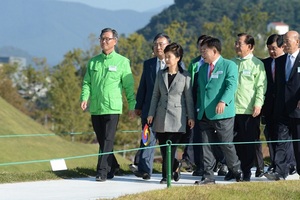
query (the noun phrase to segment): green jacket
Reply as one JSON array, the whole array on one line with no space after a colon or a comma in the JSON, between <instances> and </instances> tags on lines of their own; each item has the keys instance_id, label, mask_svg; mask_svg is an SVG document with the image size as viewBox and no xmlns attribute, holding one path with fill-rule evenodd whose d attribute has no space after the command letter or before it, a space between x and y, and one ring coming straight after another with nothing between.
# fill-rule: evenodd
<instances>
[{"instance_id":1,"label":"green jacket","mask_svg":"<svg viewBox=\"0 0 300 200\"><path fill-rule=\"evenodd\" d=\"M210 79L208 81L208 72L209 66L207 63L203 64L199 70L198 79L197 100L198 120L201 120L205 111L206 117L210 120L216 120L234 117L235 115L235 111L234 94L236 90L237 84L237 67L235 63L227 59L223 59L222 55L216 63ZM216 105L222 100L226 105L223 114L216 114Z\"/></svg>"},{"instance_id":2,"label":"green jacket","mask_svg":"<svg viewBox=\"0 0 300 200\"><path fill-rule=\"evenodd\" d=\"M194 84L194 76L198 69L199 62L201 58L201 56L197 56L196 58L192 59L188 67L188 71L191 75L191 80L193 86Z\"/></svg>"},{"instance_id":3,"label":"green jacket","mask_svg":"<svg viewBox=\"0 0 300 200\"><path fill-rule=\"evenodd\" d=\"M253 107L256 106L262 107L264 102L265 94L267 86L267 80L264 65L262 61L251 54L243 58L236 57L232 60L237 64L238 68L238 86L237 91L235 96L236 106L236 114L253 114Z\"/></svg>"},{"instance_id":4,"label":"green jacket","mask_svg":"<svg viewBox=\"0 0 300 200\"><path fill-rule=\"evenodd\" d=\"M110 54L106 55L102 53L90 59L87 65L87 70L83 80L81 99L82 101L86 101L90 100L90 105L89 110L92 115L117 114L121 114L123 106L122 93L123 88L129 105L129 109L133 110L136 102L134 92L134 81L130 66L130 60L114 51Z\"/></svg>"}]
</instances>

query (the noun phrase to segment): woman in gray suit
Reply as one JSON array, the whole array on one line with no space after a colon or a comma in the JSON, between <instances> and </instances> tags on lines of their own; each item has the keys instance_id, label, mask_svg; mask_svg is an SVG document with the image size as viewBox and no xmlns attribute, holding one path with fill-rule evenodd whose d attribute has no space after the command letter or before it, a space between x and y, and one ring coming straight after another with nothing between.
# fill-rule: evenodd
<instances>
[{"instance_id":1,"label":"woman in gray suit","mask_svg":"<svg viewBox=\"0 0 300 200\"><path fill-rule=\"evenodd\" d=\"M151 104L147 120L148 124L153 124L152 130L157 133L157 138L160 145L165 145L167 140L169 140L176 144L180 143L181 136L186 132L186 122L192 130L194 124L194 106L192 94L191 77L188 71L183 70L179 63L181 61L183 54L183 49L178 43L172 43L164 48L166 68L158 72L151 101ZM180 168L179 163L174 163L177 146L171 146L171 163L173 167L173 177L176 182L180 179ZM161 184L165 184L167 181L167 175L166 168L167 164L166 153L166 146L160 146L163 161L162 164L162 177Z\"/></svg>"}]
</instances>

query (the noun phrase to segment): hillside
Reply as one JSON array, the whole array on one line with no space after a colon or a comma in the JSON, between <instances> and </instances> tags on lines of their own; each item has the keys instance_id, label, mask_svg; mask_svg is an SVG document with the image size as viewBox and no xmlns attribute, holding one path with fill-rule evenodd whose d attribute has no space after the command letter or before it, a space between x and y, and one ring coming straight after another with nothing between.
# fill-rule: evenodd
<instances>
[{"instance_id":1,"label":"hillside","mask_svg":"<svg viewBox=\"0 0 300 200\"><path fill-rule=\"evenodd\" d=\"M96 165L97 158L96 154L98 150L98 144L85 144L67 141L45 129L39 124L27 116L17 110L0 97L0 102L1 106L0 113L0 145L1 149L0 154L1 161L0 162L0 173L9 172L26 172L47 171L51 170L50 162L48 160L71 157L73 159L66 159L67 168L84 167L94 168ZM13 165L2 166L3 163L20 162L23 161L32 161L34 163ZM126 162L130 162L124 160L118 155L118 159L121 163ZM89 155L89 156L77 159L76 156ZM39 134L49 134L44 136L39 136Z\"/></svg>"},{"instance_id":2,"label":"hillside","mask_svg":"<svg viewBox=\"0 0 300 200\"><path fill-rule=\"evenodd\" d=\"M134 32L147 24L152 16L158 12L138 12L131 10L124 10L112 11L98 8L94 8L83 4L71 2L30 0L11 0L7 1L1 1L0 12L1 23L0 40L0 49L4 47L10 48L16 48L25 51L33 57L46 57L50 65L56 65L62 58L65 53L75 48L87 49L89 45L88 37L92 34L98 36L102 28L109 27L115 28L121 34L127 35ZM0 52L0 56L7 53L2 49Z\"/></svg>"},{"instance_id":3,"label":"hillside","mask_svg":"<svg viewBox=\"0 0 300 200\"><path fill-rule=\"evenodd\" d=\"M226 16L232 20L235 21L244 8L253 9L257 8L259 3L262 3L262 12L267 12L270 16L270 22L278 21L282 21L290 25L290 29L300 30L300 26L299 22L300 18L299 12L300 8L299 0L290 0L288 4L287 2L282 0L230 0L232 1L224 0L215 1L207 0L175 0L175 4L164 10L162 12L151 18L151 21L143 28L138 30L137 32L145 36L146 39L151 40L153 36L157 34L157 32L163 31L172 21L187 22L188 35L192 35L199 36L202 32L202 27L205 22L220 22L223 16Z\"/></svg>"}]
</instances>

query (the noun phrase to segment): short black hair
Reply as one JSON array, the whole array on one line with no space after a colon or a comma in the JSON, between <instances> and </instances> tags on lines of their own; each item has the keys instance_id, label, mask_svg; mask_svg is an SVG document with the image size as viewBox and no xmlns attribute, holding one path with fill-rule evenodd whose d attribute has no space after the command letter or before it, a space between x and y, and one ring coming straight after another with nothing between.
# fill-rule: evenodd
<instances>
[{"instance_id":1,"label":"short black hair","mask_svg":"<svg viewBox=\"0 0 300 200\"><path fill-rule=\"evenodd\" d=\"M246 33L240 33L236 36L240 37L245 36L246 38L244 42L247 44L250 44L251 46L251 48L252 50L255 44L255 41L253 37L253 36L250 35Z\"/></svg>"},{"instance_id":2,"label":"short black hair","mask_svg":"<svg viewBox=\"0 0 300 200\"><path fill-rule=\"evenodd\" d=\"M222 50L222 48L221 41L217 38L212 37L208 37L201 42L201 46L206 45L210 48L215 47L220 54Z\"/></svg>"},{"instance_id":3,"label":"short black hair","mask_svg":"<svg viewBox=\"0 0 300 200\"><path fill-rule=\"evenodd\" d=\"M178 62L179 63L181 62L183 55L183 49L181 45L177 43L174 42L170 44L165 47L164 51L165 55L167 52L172 52L175 56L180 58Z\"/></svg>"},{"instance_id":4,"label":"short black hair","mask_svg":"<svg viewBox=\"0 0 300 200\"><path fill-rule=\"evenodd\" d=\"M197 40L197 45L201 45L198 43L202 40L206 39L206 38L211 36L206 35L200 35Z\"/></svg>"},{"instance_id":5,"label":"short black hair","mask_svg":"<svg viewBox=\"0 0 300 200\"><path fill-rule=\"evenodd\" d=\"M113 37L116 39L118 39L118 34L116 30L111 28L105 28L101 30L100 37L102 37L102 35L106 32L112 32L113 33Z\"/></svg>"},{"instance_id":6,"label":"short black hair","mask_svg":"<svg viewBox=\"0 0 300 200\"><path fill-rule=\"evenodd\" d=\"M154 43L158 38L162 38L163 37L167 39L169 44L170 42L171 44L171 39L170 38L167 34L163 33L159 33L154 37L153 42Z\"/></svg>"},{"instance_id":7,"label":"short black hair","mask_svg":"<svg viewBox=\"0 0 300 200\"><path fill-rule=\"evenodd\" d=\"M266 45L270 45L275 42L276 42L278 47L282 47L282 46L284 43L283 39L283 35L275 34L273 34L269 36L267 40Z\"/></svg>"}]
</instances>

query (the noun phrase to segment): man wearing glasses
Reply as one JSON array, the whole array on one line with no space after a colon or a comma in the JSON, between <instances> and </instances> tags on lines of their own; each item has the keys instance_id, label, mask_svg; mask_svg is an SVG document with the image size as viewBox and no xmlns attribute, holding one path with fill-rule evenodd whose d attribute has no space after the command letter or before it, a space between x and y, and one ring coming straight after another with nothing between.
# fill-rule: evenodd
<instances>
[{"instance_id":1,"label":"man wearing glasses","mask_svg":"<svg viewBox=\"0 0 300 200\"><path fill-rule=\"evenodd\" d=\"M122 112L123 103L122 98L122 90L124 89L129 106L129 117L131 120L134 116L135 97L134 92L134 81L130 66L130 61L125 57L115 52L115 45L117 44L118 36L117 32L113 29L109 28L105 28L101 32L99 40L102 49L102 53L90 59L87 65L87 69L83 81L81 97L81 106L82 110L87 110L89 100L89 110L91 114L92 123L99 145L99 153L112 152L117 125L119 120L119 116ZM96 181L105 181L114 177L115 170L118 166L115 156L112 154L105 154L98 157Z\"/></svg>"},{"instance_id":2,"label":"man wearing glasses","mask_svg":"<svg viewBox=\"0 0 300 200\"><path fill-rule=\"evenodd\" d=\"M149 59L144 61L142 74L138 89L136 98L137 102L135 108L135 114L141 117L142 125L143 129L147 121L148 113L150 106L153 90L157 72L160 70L165 68L164 50L167 45L171 42L170 38L164 33L159 33L154 37L153 41L153 45L152 49L155 57ZM146 180L150 179L152 174L154 154L155 152L155 148L146 148L138 151L135 157L134 164L131 164L130 167L131 171L138 177L140 177ZM154 146L156 143L156 136L154 132L152 132L150 138L150 142L147 146ZM141 142L140 147L146 147L141 140Z\"/></svg>"}]
</instances>

